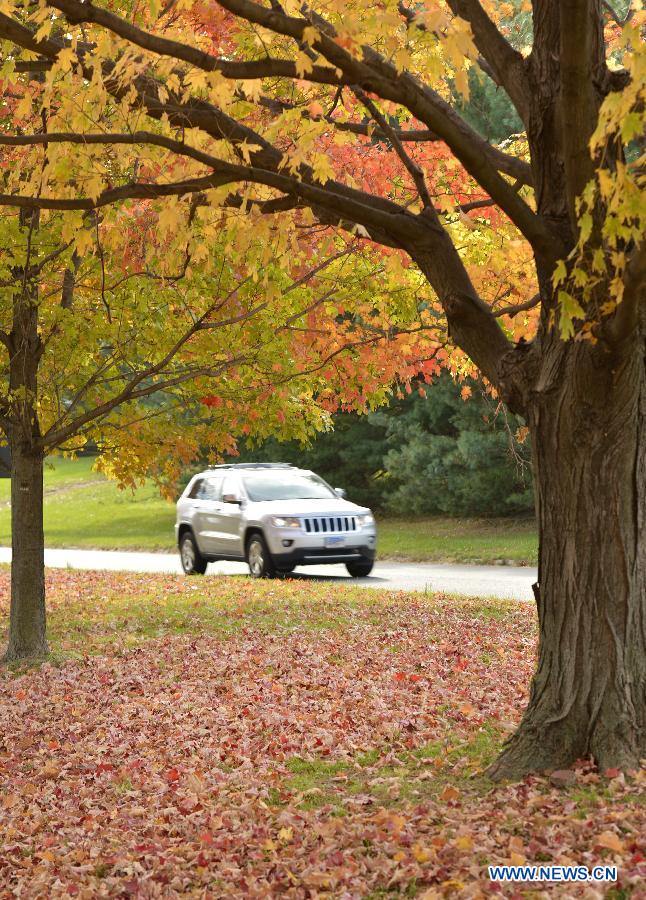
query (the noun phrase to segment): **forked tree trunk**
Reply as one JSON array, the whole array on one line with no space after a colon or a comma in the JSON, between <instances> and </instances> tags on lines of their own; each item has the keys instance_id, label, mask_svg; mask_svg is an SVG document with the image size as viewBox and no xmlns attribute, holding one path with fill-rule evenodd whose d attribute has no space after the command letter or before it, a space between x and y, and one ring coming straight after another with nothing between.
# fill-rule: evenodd
<instances>
[{"instance_id":1,"label":"forked tree trunk","mask_svg":"<svg viewBox=\"0 0 646 900\"><path fill-rule=\"evenodd\" d=\"M9 662L42 657L47 654L44 570L43 497L43 455L39 452L35 453L19 441L12 441L11 490L12 555L11 574L11 597L9 639L5 659Z\"/></svg>"},{"instance_id":2,"label":"forked tree trunk","mask_svg":"<svg viewBox=\"0 0 646 900\"><path fill-rule=\"evenodd\" d=\"M529 415L536 470L537 510L540 530L538 608L540 635L538 667L531 688L530 700L521 725L489 772L495 778L519 778L529 772L566 768L580 758L593 757L601 768L636 769L646 753L646 384L643 337L634 336L630 347L617 354L599 345L554 344L546 353Z\"/></svg>"}]
</instances>

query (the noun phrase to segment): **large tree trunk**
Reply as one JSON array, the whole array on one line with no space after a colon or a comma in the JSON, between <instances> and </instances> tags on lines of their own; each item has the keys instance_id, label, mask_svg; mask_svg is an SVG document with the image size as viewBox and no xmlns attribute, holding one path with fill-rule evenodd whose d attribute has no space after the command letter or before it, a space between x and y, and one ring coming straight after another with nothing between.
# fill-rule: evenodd
<instances>
[{"instance_id":1,"label":"large tree trunk","mask_svg":"<svg viewBox=\"0 0 646 900\"><path fill-rule=\"evenodd\" d=\"M44 569L43 500L43 454L33 450L20 441L12 441L11 495L12 545L10 624L8 646L5 658L7 662L43 657L47 654Z\"/></svg>"},{"instance_id":2,"label":"large tree trunk","mask_svg":"<svg viewBox=\"0 0 646 900\"><path fill-rule=\"evenodd\" d=\"M551 336L528 413L534 453L540 542L537 599L540 634L538 665L524 719L490 772L494 778L520 778L528 772L566 768L580 758L592 757L602 770L611 767L635 770L646 753L646 380L643 337L634 334L628 347L609 349L603 345L561 344Z\"/></svg>"}]
</instances>

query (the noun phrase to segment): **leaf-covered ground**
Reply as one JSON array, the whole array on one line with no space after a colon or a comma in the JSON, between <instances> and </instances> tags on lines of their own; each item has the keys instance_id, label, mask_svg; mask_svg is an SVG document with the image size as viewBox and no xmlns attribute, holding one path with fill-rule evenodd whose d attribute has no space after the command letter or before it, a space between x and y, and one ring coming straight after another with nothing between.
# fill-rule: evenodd
<instances>
[{"instance_id":1,"label":"leaf-covered ground","mask_svg":"<svg viewBox=\"0 0 646 900\"><path fill-rule=\"evenodd\" d=\"M49 574L53 661L31 670L4 671L0 677L0 897L140 897L287 898L478 897L496 893L511 897L646 897L646 770L631 778L579 766L573 786L556 789L542 776L514 786L493 786L481 772L523 709L533 662L535 637L534 612L529 604L459 601L444 597L371 592L294 581L255 583L243 578L193 580L180 578L57 571ZM562 864L618 864L619 886L501 886L488 881L487 864L524 861ZM0 571L0 599L8 596L8 571ZM1 625L6 626L7 602L1 599Z\"/></svg>"}]
</instances>

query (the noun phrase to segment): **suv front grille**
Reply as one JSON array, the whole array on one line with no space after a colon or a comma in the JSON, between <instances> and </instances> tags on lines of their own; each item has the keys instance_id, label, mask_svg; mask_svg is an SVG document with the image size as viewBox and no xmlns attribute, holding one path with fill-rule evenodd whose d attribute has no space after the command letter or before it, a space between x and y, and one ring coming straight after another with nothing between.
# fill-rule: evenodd
<instances>
[{"instance_id":1,"label":"suv front grille","mask_svg":"<svg viewBox=\"0 0 646 900\"><path fill-rule=\"evenodd\" d=\"M356 516L325 516L323 517L307 517L303 519L305 531L309 533L324 533L357 532Z\"/></svg>"}]
</instances>

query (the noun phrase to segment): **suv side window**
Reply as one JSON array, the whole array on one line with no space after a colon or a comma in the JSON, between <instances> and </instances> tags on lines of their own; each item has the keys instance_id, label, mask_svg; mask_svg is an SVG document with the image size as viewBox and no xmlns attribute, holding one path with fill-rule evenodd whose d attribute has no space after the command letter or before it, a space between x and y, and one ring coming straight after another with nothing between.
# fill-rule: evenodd
<instances>
[{"instance_id":1,"label":"suv side window","mask_svg":"<svg viewBox=\"0 0 646 900\"><path fill-rule=\"evenodd\" d=\"M198 478L194 483L190 491L187 496L191 499L196 499L200 494L204 479Z\"/></svg>"},{"instance_id":2,"label":"suv side window","mask_svg":"<svg viewBox=\"0 0 646 900\"><path fill-rule=\"evenodd\" d=\"M221 493L222 477L214 477L205 480L199 495L200 499L211 501L219 501L221 498Z\"/></svg>"},{"instance_id":3,"label":"suv side window","mask_svg":"<svg viewBox=\"0 0 646 900\"><path fill-rule=\"evenodd\" d=\"M228 494L232 494L239 497L241 493L237 478L229 473L224 479L222 490L222 496Z\"/></svg>"}]
</instances>

